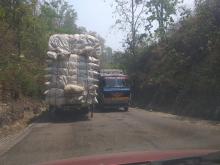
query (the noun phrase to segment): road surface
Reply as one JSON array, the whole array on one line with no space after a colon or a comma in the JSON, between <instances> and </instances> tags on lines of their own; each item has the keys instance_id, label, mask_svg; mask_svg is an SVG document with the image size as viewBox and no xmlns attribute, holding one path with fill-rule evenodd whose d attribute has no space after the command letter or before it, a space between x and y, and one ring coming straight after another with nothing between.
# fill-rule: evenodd
<instances>
[{"instance_id":1,"label":"road surface","mask_svg":"<svg viewBox=\"0 0 220 165\"><path fill-rule=\"evenodd\" d=\"M153 150L165 150L200 149L220 149L220 124L212 122L194 119L190 119L164 113L152 112L136 108L132 108L127 112L117 111L117 110L102 112L96 112L93 119L89 119L85 117L74 117L73 114L62 114L61 117L49 118L47 113L44 113L31 127L24 137L20 138L17 143L6 152L0 156L0 165L28 165L51 160L68 158L81 156L132 151Z\"/></svg>"}]
</instances>

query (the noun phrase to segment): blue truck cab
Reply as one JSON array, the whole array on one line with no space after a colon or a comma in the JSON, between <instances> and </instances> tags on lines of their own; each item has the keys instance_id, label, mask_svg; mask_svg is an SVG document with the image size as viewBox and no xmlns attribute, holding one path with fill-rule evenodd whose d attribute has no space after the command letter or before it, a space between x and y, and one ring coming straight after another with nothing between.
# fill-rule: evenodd
<instances>
[{"instance_id":1,"label":"blue truck cab","mask_svg":"<svg viewBox=\"0 0 220 165\"><path fill-rule=\"evenodd\" d=\"M115 73L110 73L106 74L106 73L100 75L99 88L99 103L102 108L112 108L110 107L117 108L124 108L125 111L128 111L128 109L130 102L130 88L128 82L128 76L121 73L117 73L113 72Z\"/></svg>"}]
</instances>

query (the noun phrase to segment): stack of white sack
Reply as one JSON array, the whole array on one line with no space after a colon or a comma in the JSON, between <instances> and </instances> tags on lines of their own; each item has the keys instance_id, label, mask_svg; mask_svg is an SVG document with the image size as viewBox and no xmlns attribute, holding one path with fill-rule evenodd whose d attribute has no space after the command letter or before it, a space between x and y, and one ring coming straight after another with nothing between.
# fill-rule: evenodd
<instances>
[{"instance_id":1,"label":"stack of white sack","mask_svg":"<svg viewBox=\"0 0 220 165\"><path fill-rule=\"evenodd\" d=\"M47 74L45 75L47 91L45 91L46 98L46 102L50 105L57 106L61 106L65 104L93 103L97 102L96 95L97 97L98 79L99 69L100 63L99 58L101 54L101 47L98 40L94 37L89 35L79 34L72 35L62 34L57 34L51 36L49 40L49 50L47 53L47 59L46 61L48 66L45 70Z\"/></svg>"}]
</instances>

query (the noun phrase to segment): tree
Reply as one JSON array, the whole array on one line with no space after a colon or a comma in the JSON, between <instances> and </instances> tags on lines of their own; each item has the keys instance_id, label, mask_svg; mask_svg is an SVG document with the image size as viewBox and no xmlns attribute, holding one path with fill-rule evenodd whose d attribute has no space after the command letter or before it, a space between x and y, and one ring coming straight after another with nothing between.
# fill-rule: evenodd
<instances>
[{"instance_id":1,"label":"tree","mask_svg":"<svg viewBox=\"0 0 220 165\"><path fill-rule=\"evenodd\" d=\"M116 25L118 25L120 30L127 31L127 43L132 54L134 55L136 54L135 51L138 41L138 37L137 35L139 31L144 24L144 20L143 15L146 11L146 0L115 0L113 5L115 6L115 10L114 12L116 16L117 20L116 21Z\"/></svg>"},{"instance_id":2,"label":"tree","mask_svg":"<svg viewBox=\"0 0 220 165\"><path fill-rule=\"evenodd\" d=\"M12 95L15 95L19 97L19 95L28 96L39 97L42 95L42 91L44 87L43 83L44 65L45 58L49 36L54 33L67 33L72 34L76 33L77 27L75 23L76 21L76 13L72 6L66 2L61 0L47 0L43 1L37 0L1 0L0 3L0 84L1 86L3 81L8 83L3 83L5 87L11 91Z\"/></svg>"},{"instance_id":3,"label":"tree","mask_svg":"<svg viewBox=\"0 0 220 165\"><path fill-rule=\"evenodd\" d=\"M78 33L83 34L87 33L87 29L85 27L81 26L77 28Z\"/></svg>"},{"instance_id":4,"label":"tree","mask_svg":"<svg viewBox=\"0 0 220 165\"><path fill-rule=\"evenodd\" d=\"M19 55L21 54L21 44L22 32L24 28L23 25L24 25L23 23L27 16L30 12L30 7L29 3L25 0L13 0L9 1L5 0L0 1L0 5L2 9L3 12L4 10L4 16L2 19L6 20L4 22L8 24L8 29L12 29L15 33L16 40L15 42L17 51L16 54Z\"/></svg>"},{"instance_id":5,"label":"tree","mask_svg":"<svg viewBox=\"0 0 220 165\"><path fill-rule=\"evenodd\" d=\"M166 38L166 32L169 26L174 23L174 17L177 13L177 6L184 1L180 0L149 0L146 5L148 9L147 13L146 11L147 19L149 23L146 27L147 30L151 30L153 27L152 23L153 25L156 21L157 25L157 26L155 30L156 35L159 36L160 39L163 40Z\"/></svg>"},{"instance_id":6,"label":"tree","mask_svg":"<svg viewBox=\"0 0 220 165\"><path fill-rule=\"evenodd\" d=\"M77 32L77 28L76 24L77 14L71 5L69 5L66 1L56 0L51 0L53 1L49 1L41 5L41 15L42 19L44 19L49 29L48 30L57 32L62 33L64 33L73 34Z\"/></svg>"},{"instance_id":7,"label":"tree","mask_svg":"<svg viewBox=\"0 0 220 165\"><path fill-rule=\"evenodd\" d=\"M105 47L104 48L102 55L100 59L101 63L101 67L104 68L110 68L112 66L113 60L113 55L112 48L107 46Z\"/></svg>"}]
</instances>

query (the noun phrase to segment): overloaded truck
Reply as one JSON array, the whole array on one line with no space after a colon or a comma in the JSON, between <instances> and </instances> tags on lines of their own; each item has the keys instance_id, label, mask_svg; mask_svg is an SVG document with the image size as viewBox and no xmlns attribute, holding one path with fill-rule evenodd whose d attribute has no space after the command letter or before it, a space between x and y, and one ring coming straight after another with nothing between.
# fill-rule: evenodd
<instances>
[{"instance_id":1,"label":"overloaded truck","mask_svg":"<svg viewBox=\"0 0 220 165\"><path fill-rule=\"evenodd\" d=\"M55 34L50 37L48 46L47 59L46 61L47 65L45 78L46 82L45 84L47 89L45 92L46 101L49 105L49 109L54 111L73 110L77 109L81 111L86 113L93 110L94 106L97 102L97 94L99 69L100 63L99 58L101 54L101 47L98 39L90 35L82 34L69 35L65 34Z\"/></svg>"}]
</instances>

